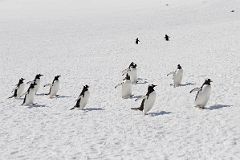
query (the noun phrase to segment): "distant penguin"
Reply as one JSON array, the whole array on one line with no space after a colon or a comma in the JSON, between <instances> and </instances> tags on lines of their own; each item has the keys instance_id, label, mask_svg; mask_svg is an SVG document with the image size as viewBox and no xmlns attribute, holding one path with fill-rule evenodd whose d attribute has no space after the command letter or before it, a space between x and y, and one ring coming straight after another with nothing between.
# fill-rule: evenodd
<instances>
[{"instance_id":1,"label":"distant penguin","mask_svg":"<svg viewBox=\"0 0 240 160\"><path fill-rule=\"evenodd\" d=\"M130 77L131 82L133 83L137 83L138 79L137 81L137 64L136 64L133 62L132 61L128 68L123 71L123 75L127 74L128 73Z\"/></svg>"},{"instance_id":2,"label":"distant penguin","mask_svg":"<svg viewBox=\"0 0 240 160\"><path fill-rule=\"evenodd\" d=\"M57 96L57 92L58 92L60 86L59 81L59 77L60 77L62 76L59 75L55 76L53 81L52 84L48 84L44 85L44 87L49 86L50 86L50 89L48 94L45 95L49 95L50 98L56 97Z\"/></svg>"},{"instance_id":3,"label":"distant penguin","mask_svg":"<svg viewBox=\"0 0 240 160\"><path fill-rule=\"evenodd\" d=\"M165 36L166 37L164 37L166 41L169 41L169 37L170 38L166 33Z\"/></svg>"},{"instance_id":4,"label":"distant penguin","mask_svg":"<svg viewBox=\"0 0 240 160\"><path fill-rule=\"evenodd\" d=\"M172 74L173 76L173 83L174 87L177 87L181 85L183 74L183 70L180 64L179 65L178 63L177 68L175 71L171 72L168 74L166 75L168 76Z\"/></svg>"},{"instance_id":5,"label":"distant penguin","mask_svg":"<svg viewBox=\"0 0 240 160\"><path fill-rule=\"evenodd\" d=\"M115 88L116 88L121 85L122 87L122 98L127 99L125 98L130 98L132 95L132 83L130 79L130 77L127 73L126 76L123 82L115 86Z\"/></svg>"},{"instance_id":6,"label":"distant penguin","mask_svg":"<svg viewBox=\"0 0 240 160\"><path fill-rule=\"evenodd\" d=\"M137 37L135 42L137 45L140 41Z\"/></svg>"},{"instance_id":7,"label":"distant penguin","mask_svg":"<svg viewBox=\"0 0 240 160\"><path fill-rule=\"evenodd\" d=\"M150 111L152 108L155 102L156 98L156 93L154 89L154 87L155 87L157 86L153 84L148 86L148 91L146 95L138 99L143 99L139 108L130 108L133 110L138 110L143 111L143 112L145 116L149 110Z\"/></svg>"},{"instance_id":8,"label":"distant penguin","mask_svg":"<svg viewBox=\"0 0 240 160\"><path fill-rule=\"evenodd\" d=\"M20 98L23 94L23 93L25 86L24 81L23 83L24 79L23 78L19 79L19 81L15 89L14 90L14 94L8 98L14 98L12 97Z\"/></svg>"},{"instance_id":9,"label":"distant penguin","mask_svg":"<svg viewBox=\"0 0 240 160\"><path fill-rule=\"evenodd\" d=\"M35 91L36 83L31 83L26 93L25 92L25 97L22 105L28 105L33 104L35 93Z\"/></svg>"},{"instance_id":10,"label":"distant penguin","mask_svg":"<svg viewBox=\"0 0 240 160\"><path fill-rule=\"evenodd\" d=\"M38 74L34 77L36 78L32 81L27 82L30 83L34 83L37 85L33 88L35 88L35 95L38 91L40 86L40 77L44 75L40 74Z\"/></svg>"},{"instance_id":11,"label":"distant penguin","mask_svg":"<svg viewBox=\"0 0 240 160\"><path fill-rule=\"evenodd\" d=\"M206 79L205 81L200 88L195 88L190 91L190 93L195 92L193 91L198 91L195 98L195 105L197 106L194 106L202 109L204 109L209 99L211 91L211 84L212 80L210 79Z\"/></svg>"},{"instance_id":12,"label":"distant penguin","mask_svg":"<svg viewBox=\"0 0 240 160\"><path fill-rule=\"evenodd\" d=\"M83 87L82 91L77 100L77 101L76 105L72 108L70 110L74 109L75 108L84 109L86 105L88 102L88 101L90 94L89 89L88 91L89 86L87 85L83 86Z\"/></svg>"}]
</instances>

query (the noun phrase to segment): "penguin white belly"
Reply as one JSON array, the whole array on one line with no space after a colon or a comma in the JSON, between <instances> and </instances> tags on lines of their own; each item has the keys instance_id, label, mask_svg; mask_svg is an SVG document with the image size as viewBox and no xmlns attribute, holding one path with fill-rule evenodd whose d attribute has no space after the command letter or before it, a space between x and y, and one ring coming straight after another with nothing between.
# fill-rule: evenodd
<instances>
[{"instance_id":1,"label":"penguin white belly","mask_svg":"<svg viewBox=\"0 0 240 160\"><path fill-rule=\"evenodd\" d=\"M195 102L196 106L204 107L207 103L209 99L211 90L211 86L209 85L205 86L203 86L203 87L198 93L196 96Z\"/></svg>"},{"instance_id":2,"label":"penguin white belly","mask_svg":"<svg viewBox=\"0 0 240 160\"><path fill-rule=\"evenodd\" d=\"M132 83L137 83L137 69L135 68L131 68L130 72L129 70L130 79Z\"/></svg>"},{"instance_id":3,"label":"penguin white belly","mask_svg":"<svg viewBox=\"0 0 240 160\"><path fill-rule=\"evenodd\" d=\"M30 90L30 91L26 96L24 105L28 105L33 104L34 98L35 90Z\"/></svg>"},{"instance_id":4,"label":"penguin white belly","mask_svg":"<svg viewBox=\"0 0 240 160\"><path fill-rule=\"evenodd\" d=\"M175 73L173 78L174 82L174 86L176 87L180 85L182 81L183 74L183 70L181 69L180 69L175 72L177 73Z\"/></svg>"},{"instance_id":5,"label":"penguin white belly","mask_svg":"<svg viewBox=\"0 0 240 160\"><path fill-rule=\"evenodd\" d=\"M150 93L148 97L148 98L145 99L143 113L144 111L144 115L145 114L152 109L153 106L155 102L156 98L156 92L155 91L151 93Z\"/></svg>"},{"instance_id":6,"label":"penguin white belly","mask_svg":"<svg viewBox=\"0 0 240 160\"><path fill-rule=\"evenodd\" d=\"M35 88L34 86L35 90L35 95L38 91L40 86L40 79L37 79L35 83L36 83Z\"/></svg>"},{"instance_id":7,"label":"penguin white belly","mask_svg":"<svg viewBox=\"0 0 240 160\"><path fill-rule=\"evenodd\" d=\"M22 84L20 84L17 90L17 96L15 97L20 98L24 91L25 85L23 82Z\"/></svg>"},{"instance_id":8,"label":"penguin white belly","mask_svg":"<svg viewBox=\"0 0 240 160\"><path fill-rule=\"evenodd\" d=\"M90 94L89 90L88 92L87 90L84 94L84 97L81 98L80 105L80 109L84 109L88 101Z\"/></svg>"},{"instance_id":9,"label":"penguin white belly","mask_svg":"<svg viewBox=\"0 0 240 160\"><path fill-rule=\"evenodd\" d=\"M132 84L130 80L126 80L122 86L122 98L130 98L132 94Z\"/></svg>"},{"instance_id":10,"label":"penguin white belly","mask_svg":"<svg viewBox=\"0 0 240 160\"><path fill-rule=\"evenodd\" d=\"M49 96L52 97L56 96L60 86L59 81L57 81L54 83L53 84L51 87L50 91Z\"/></svg>"}]
</instances>

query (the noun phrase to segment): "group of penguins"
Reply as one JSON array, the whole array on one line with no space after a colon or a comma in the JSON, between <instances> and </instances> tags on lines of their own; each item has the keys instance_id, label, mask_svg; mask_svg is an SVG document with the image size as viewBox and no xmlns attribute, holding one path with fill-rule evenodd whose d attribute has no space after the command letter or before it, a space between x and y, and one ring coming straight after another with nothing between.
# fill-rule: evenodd
<instances>
[{"instance_id":1,"label":"group of penguins","mask_svg":"<svg viewBox=\"0 0 240 160\"><path fill-rule=\"evenodd\" d=\"M37 93L40 86L40 79L43 74L37 74L33 81L26 82L30 85L26 92L24 92L25 88L24 78L21 78L16 86L13 90L14 94L8 98L14 98L12 97L19 98L24 96L24 99L22 105L34 105L34 97ZM121 72L124 77L123 81L114 87L116 88L120 86L122 87L122 98L125 99L133 97L132 90L132 85L138 83L137 70L137 65L133 61L126 69ZM211 85L212 79L206 79L200 88L198 87L191 90L190 93L197 91L195 99L195 107L203 109L206 105L209 99L211 90ZM146 95L142 96L135 100L142 100L140 107L136 108L130 108L133 110L138 110L142 111L145 115L151 110L155 102L156 98L156 93L154 89L157 85L153 84L149 84ZM82 90L78 98L77 98L75 106L69 110L72 110L76 108L80 109L84 109L88 102L90 94L88 85L84 85ZM182 85L183 69L179 63L176 70L167 74L167 76L172 75L173 77L173 86L178 87ZM60 85L59 82L60 74L54 77L53 82L48 84L44 85L44 87L50 86L49 92L44 95L49 95L50 98L58 97L57 93Z\"/></svg>"}]
</instances>

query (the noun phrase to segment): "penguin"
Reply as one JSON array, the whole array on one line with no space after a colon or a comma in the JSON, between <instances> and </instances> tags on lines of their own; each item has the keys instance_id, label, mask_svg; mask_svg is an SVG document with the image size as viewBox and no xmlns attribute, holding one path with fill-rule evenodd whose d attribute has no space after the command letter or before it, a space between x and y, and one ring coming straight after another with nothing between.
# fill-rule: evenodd
<instances>
[{"instance_id":1,"label":"penguin","mask_svg":"<svg viewBox=\"0 0 240 160\"><path fill-rule=\"evenodd\" d=\"M55 76L53 81L52 84L48 84L44 85L44 87L49 86L50 86L50 89L48 94L45 95L49 95L50 98L56 97L57 96L57 92L58 92L60 86L59 81L59 77L61 77L61 75L56 75L58 76Z\"/></svg>"},{"instance_id":2,"label":"penguin","mask_svg":"<svg viewBox=\"0 0 240 160\"><path fill-rule=\"evenodd\" d=\"M168 74L166 75L168 76L172 74L173 76L173 86L176 87L180 86L182 81L183 74L183 70L181 65L179 64L178 63L177 68L175 71L171 72Z\"/></svg>"},{"instance_id":3,"label":"penguin","mask_svg":"<svg viewBox=\"0 0 240 160\"><path fill-rule=\"evenodd\" d=\"M165 36L166 37L164 37L166 41L169 41L169 37L170 38L166 33Z\"/></svg>"},{"instance_id":4,"label":"penguin","mask_svg":"<svg viewBox=\"0 0 240 160\"><path fill-rule=\"evenodd\" d=\"M41 74L38 74L34 77L36 78L32 81L30 81L26 84L33 83L35 83L37 85L33 88L35 88L35 94L36 94L40 86L40 77L44 75Z\"/></svg>"},{"instance_id":5,"label":"penguin","mask_svg":"<svg viewBox=\"0 0 240 160\"><path fill-rule=\"evenodd\" d=\"M197 106L194 106L202 109L204 109L209 99L211 91L211 84L212 80L210 79L206 79L200 88L195 88L190 91L190 93L195 92L193 91L197 91L197 93L195 99L195 105Z\"/></svg>"},{"instance_id":6,"label":"penguin","mask_svg":"<svg viewBox=\"0 0 240 160\"><path fill-rule=\"evenodd\" d=\"M148 114L146 113L151 110L155 102L156 98L156 91L155 93L154 87L158 86L153 84L148 86L148 91L146 95L136 100L142 99L142 100L141 104L139 108L130 108L133 110L138 110L143 111L144 115Z\"/></svg>"},{"instance_id":7,"label":"penguin","mask_svg":"<svg viewBox=\"0 0 240 160\"><path fill-rule=\"evenodd\" d=\"M122 86L122 98L125 99L130 98L132 95L132 83L130 79L130 77L127 73L126 76L123 82L115 86L116 89L118 86Z\"/></svg>"},{"instance_id":8,"label":"penguin","mask_svg":"<svg viewBox=\"0 0 240 160\"><path fill-rule=\"evenodd\" d=\"M25 92L25 97L23 102L22 105L28 105L33 104L35 92L36 83L31 83L26 93Z\"/></svg>"},{"instance_id":9,"label":"penguin","mask_svg":"<svg viewBox=\"0 0 240 160\"><path fill-rule=\"evenodd\" d=\"M77 101L76 105L72 108L69 110L72 110L76 108L83 109L84 109L88 101L90 94L89 89L88 91L89 86L87 85L83 86L83 87L82 91L77 100Z\"/></svg>"},{"instance_id":10,"label":"penguin","mask_svg":"<svg viewBox=\"0 0 240 160\"><path fill-rule=\"evenodd\" d=\"M20 98L22 96L25 86L24 82L22 81L26 80L22 78L20 79L19 80L19 81L15 89L14 90L14 94L13 95L9 97L9 99L15 97L16 98Z\"/></svg>"},{"instance_id":11,"label":"penguin","mask_svg":"<svg viewBox=\"0 0 240 160\"><path fill-rule=\"evenodd\" d=\"M137 45L140 41L137 37L135 42Z\"/></svg>"},{"instance_id":12,"label":"penguin","mask_svg":"<svg viewBox=\"0 0 240 160\"><path fill-rule=\"evenodd\" d=\"M131 62L128 68L124 70L123 71L123 75L127 74L128 73L130 77L131 82L133 83L137 83L138 82L137 77L137 64L136 64L133 62Z\"/></svg>"}]
</instances>

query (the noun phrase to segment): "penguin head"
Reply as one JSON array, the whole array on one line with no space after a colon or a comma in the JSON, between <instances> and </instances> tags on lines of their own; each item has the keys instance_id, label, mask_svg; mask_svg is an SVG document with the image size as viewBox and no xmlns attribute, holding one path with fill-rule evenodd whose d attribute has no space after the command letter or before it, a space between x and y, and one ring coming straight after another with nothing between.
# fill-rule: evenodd
<instances>
[{"instance_id":1,"label":"penguin head","mask_svg":"<svg viewBox=\"0 0 240 160\"><path fill-rule=\"evenodd\" d=\"M61 75L60 75L56 75L58 76L55 76L54 80L58 80L60 76L61 78Z\"/></svg>"},{"instance_id":2,"label":"penguin head","mask_svg":"<svg viewBox=\"0 0 240 160\"><path fill-rule=\"evenodd\" d=\"M205 85L210 85L212 83L210 82L214 82L210 79L206 79L204 83L204 85L207 84Z\"/></svg>"},{"instance_id":3,"label":"penguin head","mask_svg":"<svg viewBox=\"0 0 240 160\"><path fill-rule=\"evenodd\" d=\"M138 67L137 66L137 64L135 64L131 67L134 68Z\"/></svg>"},{"instance_id":4,"label":"penguin head","mask_svg":"<svg viewBox=\"0 0 240 160\"><path fill-rule=\"evenodd\" d=\"M87 85L85 85L84 88L87 89L90 87Z\"/></svg>"},{"instance_id":5,"label":"penguin head","mask_svg":"<svg viewBox=\"0 0 240 160\"><path fill-rule=\"evenodd\" d=\"M22 78L20 80L19 78L19 83L24 83L22 82L26 79Z\"/></svg>"},{"instance_id":6,"label":"penguin head","mask_svg":"<svg viewBox=\"0 0 240 160\"><path fill-rule=\"evenodd\" d=\"M131 62L129 66L129 68L133 67L134 66L134 62Z\"/></svg>"},{"instance_id":7,"label":"penguin head","mask_svg":"<svg viewBox=\"0 0 240 160\"><path fill-rule=\"evenodd\" d=\"M152 84L148 86L148 90L154 90L154 87L158 86L156 85Z\"/></svg>"},{"instance_id":8,"label":"penguin head","mask_svg":"<svg viewBox=\"0 0 240 160\"><path fill-rule=\"evenodd\" d=\"M177 69L182 69L181 65L179 63L177 66Z\"/></svg>"},{"instance_id":9,"label":"penguin head","mask_svg":"<svg viewBox=\"0 0 240 160\"><path fill-rule=\"evenodd\" d=\"M41 79L39 78L44 75L41 74L37 74L35 77L35 79Z\"/></svg>"},{"instance_id":10,"label":"penguin head","mask_svg":"<svg viewBox=\"0 0 240 160\"><path fill-rule=\"evenodd\" d=\"M126 74L125 80L130 80L130 78L129 74Z\"/></svg>"}]
</instances>

